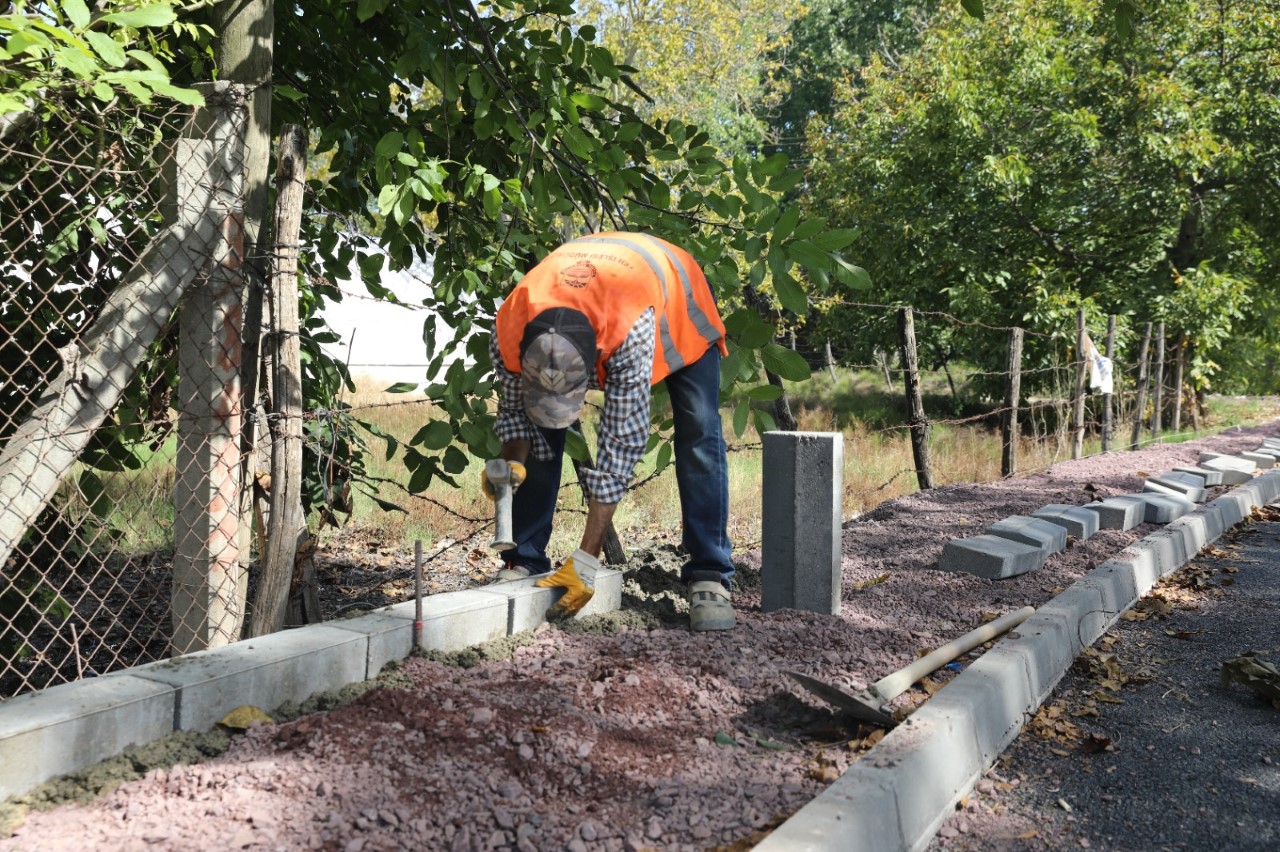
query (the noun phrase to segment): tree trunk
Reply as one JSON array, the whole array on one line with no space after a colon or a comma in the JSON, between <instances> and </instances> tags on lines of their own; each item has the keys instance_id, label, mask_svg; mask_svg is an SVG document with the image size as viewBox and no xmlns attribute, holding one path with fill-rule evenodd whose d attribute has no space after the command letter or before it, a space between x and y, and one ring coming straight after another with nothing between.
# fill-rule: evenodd
<instances>
[{"instance_id":1,"label":"tree trunk","mask_svg":"<svg viewBox=\"0 0 1280 852\"><path fill-rule=\"evenodd\" d=\"M1144 334L1139 353L1139 372L1137 388L1137 398L1135 403L1134 422L1130 450L1139 450L1141 430L1148 389L1148 366L1149 350L1151 341L1152 323L1146 323Z\"/></svg>"},{"instance_id":2,"label":"tree trunk","mask_svg":"<svg viewBox=\"0 0 1280 852\"><path fill-rule=\"evenodd\" d=\"M274 0L220 0L210 12L211 25L217 36L213 47L220 78L243 84L249 89L248 114L244 134L244 226L247 255L243 269L245 281L241 302L244 310L241 353L241 409L248 414L240 436L242 494L240 501L241 518L252 518L266 507L254 512L252 483L266 471L266 464L258 447L266 432L264 403L272 398L263 396L261 358L264 290L270 210L271 105L274 34ZM246 570L251 552L252 523L245 522L241 530L241 553ZM247 594L247 570L242 572L241 597Z\"/></svg>"},{"instance_id":3,"label":"tree trunk","mask_svg":"<svg viewBox=\"0 0 1280 852\"><path fill-rule=\"evenodd\" d=\"M1018 418L1018 407L1020 396L1020 370L1024 333L1022 328L1011 328L1009 334L1006 367L1008 378L1005 400L1005 410L1002 420L1002 476L1013 476L1017 470L1017 444L1019 435Z\"/></svg>"},{"instance_id":4,"label":"tree trunk","mask_svg":"<svg viewBox=\"0 0 1280 852\"><path fill-rule=\"evenodd\" d=\"M1155 366L1153 402L1152 429L1153 436L1158 439L1163 431L1164 380L1165 352L1165 330L1164 321L1157 323L1157 330L1155 346Z\"/></svg>"},{"instance_id":5,"label":"tree trunk","mask_svg":"<svg viewBox=\"0 0 1280 852\"><path fill-rule=\"evenodd\" d=\"M313 564L305 548L302 554L305 558L299 563L299 546L309 543L302 508L302 397L297 278L298 245L305 184L306 136L301 127L292 124L284 128L278 149L276 225L277 242L272 277L271 317L273 330L270 337L275 373L270 433L272 438L271 501L266 553L262 554L260 580L253 608L250 636L264 636L283 628L290 590L296 579L303 590L301 605L303 623L320 620Z\"/></svg>"},{"instance_id":6,"label":"tree trunk","mask_svg":"<svg viewBox=\"0 0 1280 852\"><path fill-rule=\"evenodd\" d=\"M1072 459L1080 459L1083 454L1085 395L1087 386L1088 360L1085 351L1086 326L1084 310L1077 310L1076 350L1077 366L1073 402L1073 413L1072 426L1073 430Z\"/></svg>"},{"instance_id":7,"label":"tree trunk","mask_svg":"<svg viewBox=\"0 0 1280 852\"><path fill-rule=\"evenodd\" d=\"M913 454L919 487L923 490L933 487L928 441L929 425L925 415L919 379L917 352L912 307L899 308L899 326L901 337L906 389L910 407L910 429Z\"/></svg>"},{"instance_id":8,"label":"tree trunk","mask_svg":"<svg viewBox=\"0 0 1280 852\"><path fill-rule=\"evenodd\" d=\"M1184 389L1185 334L1180 332L1175 348L1174 376L1172 386L1173 395L1172 428L1175 433L1181 432Z\"/></svg>"}]
</instances>

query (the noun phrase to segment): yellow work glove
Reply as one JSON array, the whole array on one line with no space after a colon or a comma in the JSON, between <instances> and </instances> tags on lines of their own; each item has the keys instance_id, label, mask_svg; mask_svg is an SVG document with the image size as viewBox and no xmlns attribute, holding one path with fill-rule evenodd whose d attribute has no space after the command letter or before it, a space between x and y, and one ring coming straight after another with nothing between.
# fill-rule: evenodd
<instances>
[{"instance_id":1,"label":"yellow work glove","mask_svg":"<svg viewBox=\"0 0 1280 852\"><path fill-rule=\"evenodd\" d=\"M590 600L594 594L595 577L599 564L599 559L580 549L574 552L557 571L536 581L535 585L544 588L564 588L566 593L547 611L547 617L554 620L571 617L582 609Z\"/></svg>"},{"instance_id":2,"label":"yellow work glove","mask_svg":"<svg viewBox=\"0 0 1280 852\"><path fill-rule=\"evenodd\" d=\"M526 475L526 469L522 463L512 461L507 463L509 468L511 489L513 494L524 480ZM491 500L496 500L496 493L489 479L487 471L482 467L481 473L482 477L482 492Z\"/></svg>"}]
</instances>

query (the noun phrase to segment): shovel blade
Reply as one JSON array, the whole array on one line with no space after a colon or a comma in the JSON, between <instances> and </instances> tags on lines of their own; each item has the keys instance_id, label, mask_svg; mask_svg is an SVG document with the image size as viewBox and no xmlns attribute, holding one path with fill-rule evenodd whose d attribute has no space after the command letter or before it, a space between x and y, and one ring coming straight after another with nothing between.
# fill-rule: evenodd
<instances>
[{"instance_id":1,"label":"shovel blade","mask_svg":"<svg viewBox=\"0 0 1280 852\"><path fill-rule=\"evenodd\" d=\"M890 729L894 728L897 722L892 716L882 710L874 703L846 692L841 689L802 673L789 671L785 673L815 696L845 713L860 722Z\"/></svg>"}]
</instances>

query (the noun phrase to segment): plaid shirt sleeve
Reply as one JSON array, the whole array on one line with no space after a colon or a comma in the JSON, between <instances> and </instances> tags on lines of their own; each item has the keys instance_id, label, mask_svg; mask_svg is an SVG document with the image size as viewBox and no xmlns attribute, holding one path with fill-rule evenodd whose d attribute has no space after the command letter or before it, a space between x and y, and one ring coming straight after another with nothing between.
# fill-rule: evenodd
<instances>
[{"instance_id":1,"label":"plaid shirt sleeve","mask_svg":"<svg viewBox=\"0 0 1280 852\"><path fill-rule=\"evenodd\" d=\"M518 440L531 441L533 457L540 460L549 460L552 454L549 446L541 433L528 418L523 406L523 388L520 374L507 370L501 356L497 333L491 336L490 354L499 392L499 403L495 431L498 438L502 443Z\"/></svg>"},{"instance_id":2,"label":"plaid shirt sleeve","mask_svg":"<svg viewBox=\"0 0 1280 852\"><path fill-rule=\"evenodd\" d=\"M588 493L596 500L603 503L616 503L620 501L631 479L634 467L644 455L649 431L651 384L656 336L654 311L650 308L639 318L626 338L605 365L604 409L598 428L598 453L595 469L584 472Z\"/></svg>"}]
</instances>

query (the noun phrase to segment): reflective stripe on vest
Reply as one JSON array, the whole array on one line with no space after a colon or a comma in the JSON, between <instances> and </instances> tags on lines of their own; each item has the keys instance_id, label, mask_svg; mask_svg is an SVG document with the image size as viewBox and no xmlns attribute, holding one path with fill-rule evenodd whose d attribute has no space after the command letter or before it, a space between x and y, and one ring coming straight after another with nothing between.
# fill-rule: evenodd
<instances>
[{"instance_id":1,"label":"reflective stripe on vest","mask_svg":"<svg viewBox=\"0 0 1280 852\"><path fill-rule=\"evenodd\" d=\"M720 331L716 330L696 300L694 294L692 284L685 266L666 244L645 235L635 235L640 239L654 243L656 247L666 255L675 269L684 289L688 314L699 334L709 343L716 341L721 337Z\"/></svg>"},{"instance_id":2,"label":"reflective stripe on vest","mask_svg":"<svg viewBox=\"0 0 1280 852\"><path fill-rule=\"evenodd\" d=\"M653 273L661 288L664 304L658 316L658 328L663 347L663 356L671 373L682 368L687 364L678 349L672 336L664 305L669 299L666 274L652 253L637 244L635 240L595 235L590 235L572 241L572 243L590 242L621 246L635 252L643 260ZM686 299L705 321L705 316L697 306L692 304L692 288L686 285L685 290ZM672 258L674 264L682 277L684 276L683 267ZM699 333L705 335L701 326L697 326Z\"/></svg>"}]
</instances>

